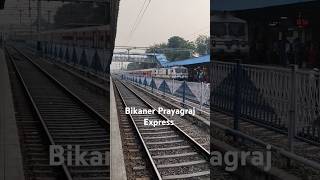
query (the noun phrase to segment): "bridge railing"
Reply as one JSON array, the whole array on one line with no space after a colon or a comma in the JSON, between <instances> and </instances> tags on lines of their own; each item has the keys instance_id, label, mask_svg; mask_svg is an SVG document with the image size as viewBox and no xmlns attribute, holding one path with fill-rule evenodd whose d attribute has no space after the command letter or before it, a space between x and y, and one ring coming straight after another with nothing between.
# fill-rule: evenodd
<instances>
[{"instance_id":1,"label":"bridge railing","mask_svg":"<svg viewBox=\"0 0 320 180\"><path fill-rule=\"evenodd\" d=\"M320 95L320 83L319 72L312 70L299 70L294 66L291 68L283 68L267 66L248 65L237 63L230 63L215 61L211 63L210 81L211 87L211 108L231 113L239 116L284 132L292 133L297 137L305 138L311 140L320 142L320 133L319 129L320 125L319 111Z\"/></svg>"}]
</instances>

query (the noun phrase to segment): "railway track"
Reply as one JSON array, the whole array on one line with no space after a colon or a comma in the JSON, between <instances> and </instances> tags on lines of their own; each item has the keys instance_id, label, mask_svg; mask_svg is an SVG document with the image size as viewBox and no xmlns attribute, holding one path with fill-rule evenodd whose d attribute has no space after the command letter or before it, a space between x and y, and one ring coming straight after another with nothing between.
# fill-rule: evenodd
<instances>
[{"instance_id":1,"label":"railway track","mask_svg":"<svg viewBox=\"0 0 320 180\"><path fill-rule=\"evenodd\" d=\"M277 131L270 127L269 129L267 125L262 126L261 123L254 123L254 120L250 120L245 118L241 118L240 123L240 131L245 133L248 135L264 141L267 143L286 149L288 148L287 143L288 145L287 139L288 140L287 134L281 133ZM204 118L208 119L208 114L212 116L213 120L214 121L229 128L233 128L233 118L231 114L226 112L215 110L213 107L211 113L208 108L204 108L203 110L205 113L198 111L198 115ZM296 138L296 143L297 153L299 150L303 150L307 151L307 154L303 154L301 151L300 154L311 159L316 160L320 162L320 158L315 154L311 151L309 153L307 149L316 150L316 149L320 151L320 146L315 144L304 141ZM162 101L167 101L180 107L182 102L169 96L164 96L158 93L154 93L157 97L161 96ZM128 83L137 88L141 91L140 92L144 91L149 94L152 95L151 91L131 83ZM191 102L184 103L189 107L196 105ZM210 124L206 124L208 129Z\"/></svg>"},{"instance_id":2,"label":"railway track","mask_svg":"<svg viewBox=\"0 0 320 180\"><path fill-rule=\"evenodd\" d=\"M286 138L283 134L280 140L276 138L282 135L273 131L269 129L259 126L246 121L241 121L241 127L243 127L242 131L249 135L258 139L269 138L266 140L264 139L264 142L286 149ZM226 125L230 128L232 128L232 117L225 113L218 112L214 112L213 117L217 117L216 122L221 121L220 124ZM317 148L313 146L307 146L307 150L310 151L306 154L311 156L315 158ZM181 102L172 98L163 96L159 94L163 99L169 100L167 101L172 104L181 105ZM297 171L295 168L290 169L289 167L288 172L293 172L293 174L300 174L296 172L302 171L306 172L310 172L310 168L304 168ZM205 113L198 110L197 114L202 117L206 119L208 118L208 113ZM129 141L128 146L137 146L130 142L134 138L130 137L128 138L124 138L123 141ZM255 147L251 149L259 150L263 150L265 149L254 144L249 145ZM133 161L135 159L139 159L137 163L141 163L141 157L134 157L128 160ZM299 148L304 150L298 154L304 157L309 157L304 154L305 150L304 148ZM158 106L161 104L163 107L163 103L151 101L153 105ZM144 169L143 165L138 168L134 168L132 169L136 171ZM302 142L296 142L301 147L305 146L306 144ZM127 131L128 124L125 123L123 126L126 131ZM319 177L313 171L311 177ZM192 106L192 102L190 103L187 102L186 106ZM137 164L132 163L133 168ZM288 167L281 165L280 167L288 168ZM248 145L246 148L252 148ZM206 106L203 111L207 110ZM93 77L93 80L97 79ZM140 93L137 90L136 93ZM139 87L143 90L144 88ZM242 144L238 146L243 146ZM147 98L147 96L144 97ZM251 132L254 131L254 133ZM231 138L226 138L229 139ZM133 149L136 150L138 149ZM275 156L278 157L280 156Z\"/></svg>"},{"instance_id":3,"label":"railway track","mask_svg":"<svg viewBox=\"0 0 320 180\"><path fill-rule=\"evenodd\" d=\"M38 65L49 73L70 90L82 99L86 103L89 105L108 121L109 117L109 90L105 84L100 81L96 82L81 73L77 71L75 72L71 70L65 69L63 67L49 61L46 61L27 51L27 55L32 58L34 63Z\"/></svg>"},{"instance_id":4,"label":"railway track","mask_svg":"<svg viewBox=\"0 0 320 180\"><path fill-rule=\"evenodd\" d=\"M261 126L245 119L241 119L240 124L240 131L249 136L272 146L286 150L288 149L287 135L281 133L265 126ZM236 147L241 147L242 149L255 151L257 150L261 151L265 151L265 146L261 146L261 144L256 144L245 140L240 143L238 142L234 142L233 136L226 135L224 130L220 129L221 125L231 129L233 128L233 117L228 113L224 113L220 111L216 111L212 110L211 114L212 118L212 122L215 122L215 124L220 124L219 127L212 124L211 128L214 132L214 139L218 139L232 145ZM286 164L287 158L280 156L277 152L273 156L274 160L273 161L274 166L278 167L285 170L290 173L297 175L305 179L316 179L320 177L320 172L315 169L306 166L302 168L303 164L295 163L291 167ZM320 147L297 139L295 143L296 150L295 152L302 157L315 161L319 162L319 157ZM133 86L136 90L137 93L143 94L143 92L147 94L155 99L162 99L157 103L168 104L174 104L181 107L182 106L181 101L178 100L169 96L158 93L153 92L153 93L149 90L129 82L127 86ZM204 113L200 111L198 111L197 115L207 120L209 112ZM200 123L209 129L209 123ZM186 102L185 105L192 106L192 103ZM206 110L205 108L202 110Z\"/></svg>"},{"instance_id":5,"label":"railway track","mask_svg":"<svg viewBox=\"0 0 320 180\"><path fill-rule=\"evenodd\" d=\"M13 48L8 48L7 50L12 67L13 72L11 72L19 82L15 81L16 86L15 91L20 91L15 100L15 105L18 121L22 129L19 128L20 139L23 143L23 149L24 165L27 175L27 179L77 179L81 180L88 179L88 180L109 179L109 144L110 140L109 133L109 123L98 113L54 78L28 58ZM73 154L64 153L65 163L59 166L51 166L48 160L48 151L49 145L59 145ZM75 145L79 146L81 152L89 152L100 153L101 157L93 166L80 163L80 167L76 165L75 150ZM92 158L97 156L92 154L84 157L86 163L91 163ZM31 110L26 104L30 105ZM21 102L20 98L25 100Z\"/></svg>"},{"instance_id":6,"label":"railway track","mask_svg":"<svg viewBox=\"0 0 320 180\"><path fill-rule=\"evenodd\" d=\"M249 135L256 138L259 134L259 138L272 137L268 139L270 140L265 142L272 142L271 140L275 140L276 138L275 137L281 136L278 134L271 134L271 131L262 127L252 124L249 122L242 121L241 123L241 127L243 127L243 132L246 132L256 130L252 133ZM135 171L139 171L137 176L143 176L150 177L150 173L146 173L142 170L146 169L143 166L147 163L142 161L143 158L140 155L134 156L131 155L132 159L128 159L131 161L135 161L135 159L137 163L133 162L133 167L136 166ZM129 150L132 152L135 151L139 151L143 150L143 147L139 146L139 143L137 142L132 143L137 137L134 132L127 132L127 135L131 133L131 135L127 136L124 141L128 141L127 145L132 147L134 148ZM216 122L221 121L221 124L227 125L228 127L232 127L232 123L229 122L233 122L232 121L232 117L227 115L227 114L216 112L214 112L214 116L215 118L216 116L217 120ZM125 129L125 132L129 130L130 125L127 120L123 120L124 117L122 115L121 122L123 122L121 129ZM278 141L274 143L271 143L278 146L278 144L285 148L285 141ZM159 102L158 103L154 101L150 101L150 97L148 100L148 102L155 106L161 106ZM178 105L182 104L177 101L175 101L171 99L165 98L168 99L170 103L174 103ZM145 95L144 97L139 91L135 91L135 93L137 93L145 99L147 99L148 97ZM201 113L197 114L199 115L207 118L207 114ZM318 150L314 147L310 147L308 146L310 150ZM302 147L306 144L299 142L296 144L300 144ZM317 153L314 153L310 152L310 155L314 155ZM63 82L63 76L60 75L62 79L61 79ZM56 73L58 77L60 73ZM97 79L93 77L93 80ZM68 84L68 80L67 82L66 80L66 84ZM285 139L286 137L282 138L280 139ZM136 154L140 154L135 152L134 152ZM141 165L142 163L142 166L138 166ZM192 104L189 105L192 106ZM206 149L208 149L207 146ZM308 172L310 171L305 171Z\"/></svg>"},{"instance_id":7,"label":"railway track","mask_svg":"<svg viewBox=\"0 0 320 180\"><path fill-rule=\"evenodd\" d=\"M19 78L15 72L10 60L7 59L9 73L13 95L14 104L16 121L18 129L19 136L23 157L24 171L26 179L39 179L43 178L52 177L51 180L58 179L67 179L61 167L52 166L48 166L49 158L49 140L45 133L41 123L38 119L34 118L34 109L30 106L30 102L25 92L23 85L19 82Z\"/></svg>"},{"instance_id":8,"label":"railway track","mask_svg":"<svg viewBox=\"0 0 320 180\"><path fill-rule=\"evenodd\" d=\"M320 178L320 171L319 167L320 159L320 147L307 142L296 139L294 143L295 148L294 153L302 158L313 161L313 162L317 163L318 168L314 168L292 159L281 155L277 151L273 154L272 158L273 166L283 169L290 173L295 175L303 179L310 180L316 180ZM285 150L289 152L288 143L288 136L285 134L283 134L263 126L259 126L259 124L255 124L250 121L241 120L239 126L239 131L250 137L254 138L265 144L269 144L274 147L279 148ZM233 136L226 136L224 130L221 129L214 125L212 125L212 130L215 137L219 139L246 149L259 150L263 151L266 148L259 143L250 142L248 141L240 142L234 142ZM233 117L228 114L223 113L215 111L211 113L212 117L212 121L218 124L222 125L231 129L233 128ZM288 160L292 163L288 164Z\"/></svg>"},{"instance_id":9,"label":"railway track","mask_svg":"<svg viewBox=\"0 0 320 180\"><path fill-rule=\"evenodd\" d=\"M210 128L209 126L205 126L203 122L197 122L199 121L196 116L195 118L193 115L186 115L182 117L179 115L174 115L173 117L170 115L164 115L168 118L174 118L175 120L175 124L187 133L206 149L208 151L210 151ZM177 102L171 101L159 94L154 95L147 92L143 89L130 83L125 83L127 87L128 87L138 95L143 98L148 102L154 107L157 108L162 107L168 109L179 109L192 108L192 106L187 106L183 107ZM197 114L197 110L195 110L196 115ZM161 97L161 100L159 100L159 97ZM208 119L204 121L209 121L209 119Z\"/></svg>"},{"instance_id":10,"label":"railway track","mask_svg":"<svg viewBox=\"0 0 320 180\"><path fill-rule=\"evenodd\" d=\"M139 136L136 131L132 124L130 117L125 114L125 108L119 93L115 92L115 96L116 104L119 120L119 127L120 131L124 157L127 179L130 180L143 179L150 180L154 174L150 171L151 165L147 160L147 156L138 140Z\"/></svg>"},{"instance_id":11,"label":"railway track","mask_svg":"<svg viewBox=\"0 0 320 180\"><path fill-rule=\"evenodd\" d=\"M141 147L147 155L148 162L150 169L148 174L152 174L155 179L210 179L210 164L209 166L210 153L194 139L192 138L178 127L174 125L154 127L152 126L145 126L143 122L145 118L152 120L170 120L166 117L158 114L147 114L142 115L132 114L126 117L130 122L124 124L128 129L130 124L132 125ZM144 109L156 109L142 98L119 81L115 80L114 83L119 94L123 107L134 107ZM216 168L217 173L211 174L211 178L218 179L230 179L234 178L230 174Z\"/></svg>"},{"instance_id":12,"label":"railway track","mask_svg":"<svg viewBox=\"0 0 320 180\"><path fill-rule=\"evenodd\" d=\"M203 106L200 108L199 104L195 103L191 101L187 100L184 103L181 98L166 94L165 95L159 92L153 91L152 93L152 90L148 88L142 87L131 82L129 82L130 86L132 86L136 89L138 89L141 91L139 92L144 92L154 98L162 97L160 102L162 105L166 104L173 107L178 108L187 108L185 107L191 108L195 107L195 114L198 116L195 118L201 119L202 123L197 120L198 122L194 122L204 126L209 130L210 122L210 110L207 106Z\"/></svg>"}]
</instances>

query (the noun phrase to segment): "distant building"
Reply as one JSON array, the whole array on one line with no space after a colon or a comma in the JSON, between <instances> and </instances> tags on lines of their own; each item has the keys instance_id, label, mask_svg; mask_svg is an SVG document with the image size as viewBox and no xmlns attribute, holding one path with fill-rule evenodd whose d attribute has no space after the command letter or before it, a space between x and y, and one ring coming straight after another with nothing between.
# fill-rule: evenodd
<instances>
[{"instance_id":1,"label":"distant building","mask_svg":"<svg viewBox=\"0 0 320 180\"><path fill-rule=\"evenodd\" d=\"M209 78L209 71L210 59L210 55L204 55L206 56L195 57L197 58L192 58L184 60L175 61L173 62L169 62L162 65L165 67L183 66L188 68L188 80L191 81L195 81L208 82ZM199 75L201 73L201 78L200 80Z\"/></svg>"},{"instance_id":2,"label":"distant building","mask_svg":"<svg viewBox=\"0 0 320 180\"><path fill-rule=\"evenodd\" d=\"M226 5L225 2L219 1L212 4L216 4L220 3L217 8L221 10L226 10L233 15L246 21L248 25L248 41L250 48L250 63L275 64L284 63L288 60L281 60L281 51L285 51L282 43L292 43L297 39L306 46L312 43L320 44L320 25L319 21L320 17L320 1L302 1L296 0L270 1L259 1L248 3L252 0L244 0L242 5L237 6L237 3ZM278 55L278 58L273 57ZM277 52L270 52L272 51L279 51Z\"/></svg>"},{"instance_id":3,"label":"distant building","mask_svg":"<svg viewBox=\"0 0 320 180\"><path fill-rule=\"evenodd\" d=\"M265 33L271 34L275 35L271 38L281 39L285 34L289 40L299 37L304 42L315 40L320 40L320 26L319 22L320 14L319 10L320 8L320 1L309 1L311 2L298 3L267 7L261 8L242 10L232 11L234 15L247 21L249 26L249 39L253 40L259 38L262 34L266 35Z\"/></svg>"}]
</instances>

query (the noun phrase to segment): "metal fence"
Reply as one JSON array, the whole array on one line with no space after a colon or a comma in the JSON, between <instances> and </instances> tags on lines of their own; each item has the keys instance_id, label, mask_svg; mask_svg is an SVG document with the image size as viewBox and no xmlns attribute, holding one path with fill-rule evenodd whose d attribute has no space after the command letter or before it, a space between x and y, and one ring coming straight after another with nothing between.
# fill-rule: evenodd
<instances>
[{"instance_id":1,"label":"metal fence","mask_svg":"<svg viewBox=\"0 0 320 180\"><path fill-rule=\"evenodd\" d=\"M42 42L41 45L41 54L47 57L54 59L63 63L72 64L73 66L77 66L84 69L84 70L99 73L104 73L109 71L108 69L112 59L112 50L108 49L90 48L77 46L57 44L51 43L53 44ZM37 44L33 41L29 41L31 42L27 42L27 46L35 50L37 49Z\"/></svg>"},{"instance_id":2,"label":"metal fence","mask_svg":"<svg viewBox=\"0 0 320 180\"><path fill-rule=\"evenodd\" d=\"M320 142L320 138L319 127L320 127L319 108L320 97L319 72L315 70L298 70L296 66L289 68L283 68L266 66L246 65L238 63L230 63L215 61L211 63L210 81L211 87L211 108L234 113L235 116L244 117L280 130L289 133L290 136L297 136Z\"/></svg>"},{"instance_id":3,"label":"metal fence","mask_svg":"<svg viewBox=\"0 0 320 180\"><path fill-rule=\"evenodd\" d=\"M133 82L138 85L143 86L153 91L164 94L171 95L176 97L181 98L181 101L185 102L185 100L191 101L197 104L201 107L202 106L209 106L210 102L210 86L208 83L198 82L194 82L182 81L171 79L167 79L153 78L141 76L136 76L127 74L123 74L122 79L128 80Z\"/></svg>"}]
</instances>

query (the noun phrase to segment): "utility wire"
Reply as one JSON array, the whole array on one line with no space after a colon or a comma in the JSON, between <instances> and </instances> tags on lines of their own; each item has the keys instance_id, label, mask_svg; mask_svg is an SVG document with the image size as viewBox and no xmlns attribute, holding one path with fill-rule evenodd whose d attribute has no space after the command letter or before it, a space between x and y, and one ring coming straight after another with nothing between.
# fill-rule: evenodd
<instances>
[{"instance_id":1,"label":"utility wire","mask_svg":"<svg viewBox=\"0 0 320 180\"><path fill-rule=\"evenodd\" d=\"M129 35L128 42L129 43L135 31L141 22L149 6L151 2L151 0L149 0L143 11L141 16L140 17L137 21L137 22L133 28L132 29L132 30Z\"/></svg>"},{"instance_id":2,"label":"utility wire","mask_svg":"<svg viewBox=\"0 0 320 180\"><path fill-rule=\"evenodd\" d=\"M144 9L143 13L136 26L135 27L134 31L133 32L135 31L141 22L149 6L151 2L151 0L149 0L149 1L145 9Z\"/></svg>"},{"instance_id":3,"label":"utility wire","mask_svg":"<svg viewBox=\"0 0 320 180\"><path fill-rule=\"evenodd\" d=\"M130 31L130 35L132 33L135 26L138 21L140 16L143 11L144 8L147 1L148 0L145 0L139 12L133 25Z\"/></svg>"}]
</instances>

